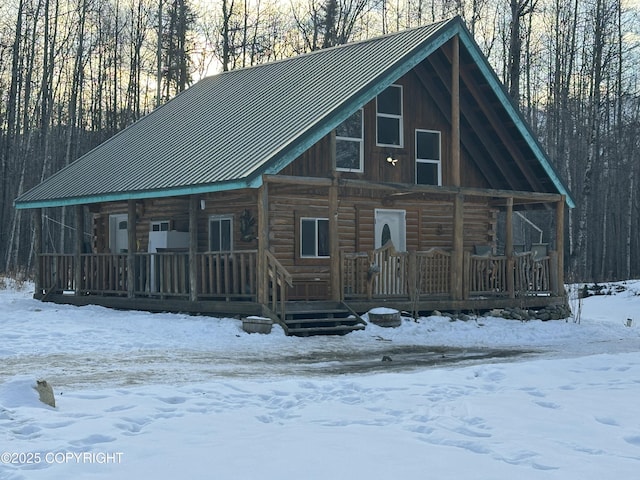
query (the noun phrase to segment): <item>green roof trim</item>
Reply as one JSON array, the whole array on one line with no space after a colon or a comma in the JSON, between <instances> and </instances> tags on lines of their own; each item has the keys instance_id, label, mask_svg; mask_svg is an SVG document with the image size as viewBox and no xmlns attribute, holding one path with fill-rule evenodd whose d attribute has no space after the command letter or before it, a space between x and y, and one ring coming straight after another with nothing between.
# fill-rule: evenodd
<instances>
[{"instance_id":1,"label":"green roof trim","mask_svg":"<svg viewBox=\"0 0 640 480\"><path fill-rule=\"evenodd\" d=\"M251 185L244 181L230 182L188 187L180 187L158 190L149 190L86 196L84 197L70 197L62 200L54 199L29 202L28 204L20 204L16 202L15 209L29 209L55 207L93 204L97 203L158 198L193 195L219 191L227 191L236 190L244 188L258 187L261 185Z\"/></svg>"}]
</instances>

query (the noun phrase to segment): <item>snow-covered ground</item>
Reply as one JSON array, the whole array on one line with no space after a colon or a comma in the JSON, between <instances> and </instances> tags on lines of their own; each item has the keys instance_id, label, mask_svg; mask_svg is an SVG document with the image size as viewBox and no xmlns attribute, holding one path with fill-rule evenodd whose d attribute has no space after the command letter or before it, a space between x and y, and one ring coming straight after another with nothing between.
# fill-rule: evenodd
<instances>
[{"instance_id":1,"label":"snow-covered ground","mask_svg":"<svg viewBox=\"0 0 640 480\"><path fill-rule=\"evenodd\" d=\"M286 337L277 325L269 335L245 334L238 320L54 305L32 301L30 287L0 289L0 479L344 479L571 479L637 478L640 464L640 281L627 281L583 301L580 321L523 322L486 317L459 322L443 317L405 319L399 328L368 327L343 337ZM47 379L54 387L56 408L41 404L33 387L37 379Z\"/></svg>"}]
</instances>

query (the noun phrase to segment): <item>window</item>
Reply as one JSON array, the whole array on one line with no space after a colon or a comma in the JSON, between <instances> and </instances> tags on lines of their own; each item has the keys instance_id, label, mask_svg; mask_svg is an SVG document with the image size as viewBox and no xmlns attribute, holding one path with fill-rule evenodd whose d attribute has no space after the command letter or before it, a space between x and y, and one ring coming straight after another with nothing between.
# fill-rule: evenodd
<instances>
[{"instance_id":1,"label":"window","mask_svg":"<svg viewBox=\"0 0 640 480\"><path fill-rule=\"evenodd\" d=\"M441 162L441 148L440 139L441 135L439 131L420 130L416 130L416 184L429 185L442 185Z\"/></svg>"},{"instance_id":2,"label":"window","mask_svg":"<svg viewBox=\"0 0 640 480\"><path fill-rule=\"evenodd\" d=\"M329 223L327 218L301 218L300 231L300 257L329 257Z\"/></svg>"},{"instance_id":3,"label":"window","mask_svg":"<svg viewBox=\"0 0 640 480\"><path fill-rule=\"evenodd\" d=\"M363 167L364 150L363 147L363 115L362 110L358 110L343 122L336 128L336 169L343 171L352 171L363 172Z\"/></svg>"},{"instance_id":4,"label":"window","mask_svg":"<svg viewBox=\"0 0 640 480\"><path fill-rule=\"evenodd\" d=\"M392 85L377 96L376 108L377 136L377 145L382 146L403 147L402 95L402 87L399 85Z\"/></svg>"},{"instance_id":5,"label":"window","mask_svg":"<svg viewBox=\"0 0 640 480\"><path fill-rule=\"evenodd\" d=\"M230 216L212 216L209 220L209 250L213 252L230 251L232 250L233 241L232 236L232 223L233 218Z\"/></svg>"},{"instance_id":6,"label":"window","mask_svg":"<svg viewBox=\"0 0 640 480\"><path fill-rule=\"evenodd\" d=\"M169 231L169 221L154 221L152 222L151 223L151 229L153 232L164 231Z\"/></svg>"}]
</instances>

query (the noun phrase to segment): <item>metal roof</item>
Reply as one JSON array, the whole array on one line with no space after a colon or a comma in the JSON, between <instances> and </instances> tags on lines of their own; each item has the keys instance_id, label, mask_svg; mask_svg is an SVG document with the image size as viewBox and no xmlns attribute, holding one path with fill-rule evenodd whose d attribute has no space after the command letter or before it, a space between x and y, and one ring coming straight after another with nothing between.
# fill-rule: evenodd
<instances>
[{"instance_id":1,"label":"metal roof","mask_svg":"<svg viewBox=\"0 0 640 480\"><path fill-rule=\"evenodd\" d=\"M16 199L15 208L33 208L190 194L260 186L262 173L276 173L320 139L346 118L455 35L459 35L467 48L472 50L491 77L491 70L459 17L373 39L314 52L279 61L222 73L202 80ZM540 149L536 154L543 166L548 165L560 193L568 194ZM531 136L525 124L522 134ZM532 148L539 148L534 139ZM496 83L495 75L488 80ZM498 81L497 89L504 93Z\"/></svg>"}]
</instances>

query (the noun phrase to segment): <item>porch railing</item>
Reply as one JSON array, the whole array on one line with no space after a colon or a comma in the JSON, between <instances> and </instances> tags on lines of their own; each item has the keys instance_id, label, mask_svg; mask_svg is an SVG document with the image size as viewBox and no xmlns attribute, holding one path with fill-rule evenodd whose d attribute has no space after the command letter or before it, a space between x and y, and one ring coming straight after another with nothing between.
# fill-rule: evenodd
<instances>
[{"instance_id":1,"label":"porch railing","mask_svg":"<svg viewBox=\"0 0 640 480\"><path fill-rule=\"evenodd\" d=\"M230 300L255 300L257 289L257 251L253 250L219 253L200 253L196 255L199 274L198 283L198 296L203 297Z\"/></svg>"},{"instance_id":2,"label":"porch railing","mask_svg":"<svg viewBox=\"0 0 640 480\"><path fill-rule=\"evenodd\" d=\"M42 282L44 288L59 291L70 291L103 295L127 295L129 291L127 254L83 254L79 255L80 267L80 279L78 283L76 268L77 257L72 254L42 254L40 258ZM257 250L216 253L198 253L196 257L198 297L212 299L235 300L255 300L257 288ZM141 252L134 254L136 276L134 280L133 290L134 296L188 297L190 293L189 252L167 252L149 253Z\"/></svg>"},{"instance_id":3,"label":"porch railing","mask_svg":"<svg viewBox=\"0 0 640 480\"><path fill-rule=\"evenodd\" d=\"M509 295L507 276L507 256L479 255L471 255L467 254L465 257L465 271L467 274L465 285L465 291L474 296L505 295Z\"/></svg>"},{"instance_id":4,"label":"porch railing","mask_svg":"<svg viewBox=\"0 0 640 480\"><path fill-rule=\"evenodd\" d=\"M341 261L344 299L360 299L382 297L401 297L417 300L425 298L446 298L451 296L451 252L438 248L416 252L397 252L386 247L370 252L343 252ZM510 259L506 256L465 254L463 272L463 294L465 299L483 296L510 296L550 294L556 290L554 286L555 272L554 262L555 252L550 252L548 256L537 257L531 252L515 255Z\"/></svg>"},{"instance_id":5,"label":"porch railing","mask_svg":"<svg viewBox=\"0 0 640 480\"><path fill-rule=\"evenodd\" d=\"M451 253L442 249L434 248L419 252L396 252L392 246L386 246L371 252L342 253L342 266L343 290L345 298L370 298L395 296L417 298L427 295L449 295L450 289Z\"/></svg>"},{"instance_id":6,"label":"porch railing","mask_svg":"<svg viewBox=\"0 0 640 480\"><path fill-rule=\"evenodd\" d=\"M40 254L40 268L43 289L102 295L130 295L148 297L177 297L190 298L191 283L188 252L134 253L135 278L132 287L128 283L128 254ZM437 248L416 252L396 252L392 246L368 252L341 252L342 297L346 299L401 298L415 300L427 298L451 298L452 252ZM511 256L484 256L465 253L463 273L463 297L546 295L557 293L557 253L551 251L548 256L537 257L531 252ZM257 301L257 250L218 253L197 253L196 258L196 298L229 301L242 300ZM267 252L265 261L268 286L268 303L274 311L283 312L288 289L295 286L295 279L271 253Z\"/></svg>"}]
</instances>

